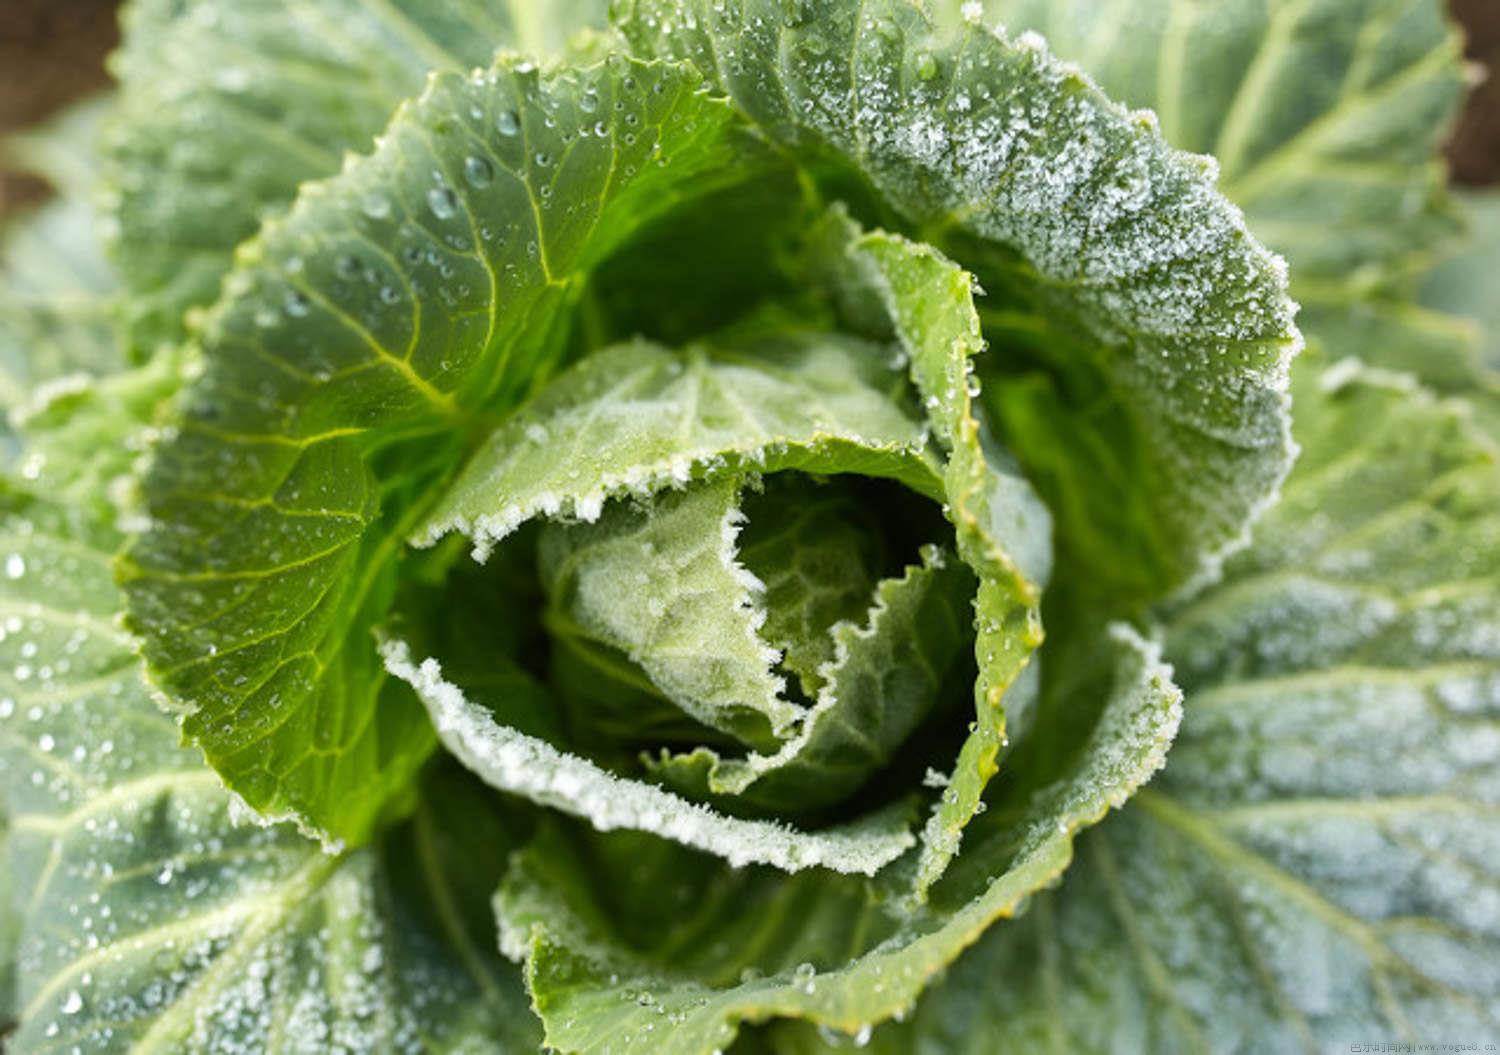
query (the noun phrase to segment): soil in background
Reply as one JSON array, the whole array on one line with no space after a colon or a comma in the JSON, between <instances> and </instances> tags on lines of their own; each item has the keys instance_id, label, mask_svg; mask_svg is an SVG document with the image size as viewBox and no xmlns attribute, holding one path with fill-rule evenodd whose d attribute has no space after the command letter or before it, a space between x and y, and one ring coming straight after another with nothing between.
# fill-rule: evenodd
<instances>
[{"instance_id":1,"label":"soil in background","mask_svg":"<svg viewBox=\"0 0 1500 1055\"><path fill-rule=\"evenodd\" d=\"M118 39L115 0L0 0L0 137L38 121L72 101L101 88L109 82L102 63ZM0 165L0 214L41 200L49 190L43 182L27 175L6 172Z\"/></svg>"},{"instance_id":2,"label":"soil in background","mask_svg":"<svg viewBox=\"0 0 1500 1055\"><path fill-rule=\"evenodd\" d=\"M1463 116L1448 147L1448 153L1455 179L1460 182L1475 185L1500 183L1500 0L1450 0L1450 5L1456 18L1463 24L1468 34L1467 56L1487 68L1486 78L1471 94Z\"/></svg>"}]
</instances>

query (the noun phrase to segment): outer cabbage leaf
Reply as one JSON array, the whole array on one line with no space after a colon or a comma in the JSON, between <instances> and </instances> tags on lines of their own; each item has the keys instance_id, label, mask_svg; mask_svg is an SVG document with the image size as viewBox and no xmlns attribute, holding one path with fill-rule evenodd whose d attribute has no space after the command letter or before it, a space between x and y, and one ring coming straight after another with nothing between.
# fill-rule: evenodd
<instances>
[{"instance_id":1,"label":"outer cabbage leaf","mask_svg":"<svg viewBox=\"0 0 1500 1055\"><path fill-rule=\"evenodd\" d=\"M1005 440L1030 468L1058 448L1070 459L1103 429L1089 416L1101 407L1124 418L1098 441L1132 451L1132 502L1144 512L1128 530L1107 534L1104 547L1068 546L1116 607L1141 602L1213 568L1217 557L1241 542L1246 521L1268 500L1291 461L1284 398L1287 358L1298 342L1281 264L1248 236L1239 213L1215 192L1208 163L1169 150L1151 122L1111 104L1085 76L1057 62L1035 40L1012 42L978 26L931 26L915 5L899 0L859 4L765 0L624 0L613 17L638 51L691 60L773 137L815 159L840 158L845 180L867 181L903 222L977 274L998 305L1037 335L1032 349L1076 386L1054 413L1067 427L1007 429ZM1058 524L1064 536L1082 536L1087 524L1111 523L1115 497L1042 475L1050 505L1068 514Z\"/></svg>"},{"instance_id":2,"label":"outer cabbage leaf","mask_svg":"<svg viewBox=\"0 0 1500 1055\"><path fill-rule=\"evenodd\" d=\"M1404 295L1365 299L1337 311L1312 311L1315 328L1309 328L1310 336L1328 350L1359 349L1359 358L1375 367L1412 374L1434 390L1456 394L1471 390L1485 369L1481 361L1482 329L1472 320L1429 308Z\"/></svg>"},{"instance_id":3,"label":"outer cabbage leaf","mask_svg":"<svg viewBox=\"0 0 1500 1055\"><path fill-rule=\"evenodd\" d=\"M1483 360L1491 370L1500 370L1500 291L1497 286L1500 263L1500 191L1462 191L1457 197L1469 226L1466 239L1457 252L1445 258L1424 277L1420 300L1425 306L1454 315L1471 318L1479 322L1484 329Z\"/></svg>"},{"instance_id":4,"label":"outer cabbage leaf","mask_svg":"<svg viewBox=\"0 0 1500 1055\"><path fill-rule=\"evenodd\" d=\"M97 192L96 138L100 121L113 104L107 97L75 105L44 126L6 140L2 148L9 163L47 178L61 196L9 222L0 233L0 405L12 411L33 401L39 386L54 387L62 378L113 373L124 365L112 316L115 280L104 259L92 196Z\"/></svg>"},{"instance_id":5,"label":"outer cabbage leaf","mask_svg":"<svg viewBox=\"0 0 1500 1055\"><path fill-rule=\"evenodd\" d=\"M292 5L266 0L135 0L124 9L124 47L113 59L113 71L125 90L110 138L112 216L118 231L112 250L130 296L125 300L131 339L146 349L181 336L184 310L214 300L235 246L255 233L264 218L284 212L302 182L336 173L346 151L365 151L399 102L421 91L428 72L488 66L497 47L515 47L537 56L550 55L578 28L603 22L603 0L572 0L566 3L476 3L471 0L348 0Z\"/></svg>"},{"instance_id":6,"label":"outer cabbage leaf","mask_svg":"<svg viewBox=\"0 0 1500 1055\"><path fill-rule=\"evenodd\" d=\"M964 1038L1003 1035L1027 1049L1065 1051L1320 1050L1381 1037L1410 1043L1436 1037L1488 1038L1500 1025L1500 917L1495 908L1500 890L1500 735L1500 583L1492 556L1500 543L1500 478L1494 453L1473 432L1462 407L1347 363L1300 367L1296 389L1302 458L1256 545L1231 563L1224 582L1171 615L1165 626L1167 648L1190 695L1187 717L1164 774L1120 815L1086 836L1059 892L1040 895L1025 918L993 929L904 1024L876 1034L872 1050L907 1053L964 1051ZM786 1037L787 1050L822 1049L815 1037Z\"/></svg>"},{"instance_id":7,"label":"outer cabbage leaf","mask_svg":"<svg viewBox=\"0 0 1500 1055\"><path fill-rule=\"evenodd\" d=\"M1496 284L1500 266L1500 194L1491 191L1461 193L1460 201L1471 227L1467 242L1453 255L1442 261L1424 278L1421 294L1423 304L1479 323L1479 333L1471 339L1482 365L1463 379L1463 383L1447 386L1468 396L1474 404L1476 419L1495 443L1500 444L1500 284Z\"/></svg>"},{"instance_id":8,"label":"outer cabbage leaf","mask_svg":"<svg viewBox=\"0 0 1500 1055\"><path fill-rule=\"evenodd\" d=\"M1408 372L1438 391L1462 396L1470 402L1476 423L1495 441L1500 444L1500 314L1496 269L1500 254L1500 196L1482 192L1460 192L1456 197L1470 226L1466 239L1428 271L1402 289L1349 306L1345 311L1316 313L1316 337L1330 349L1358 349L1360 358L1378 367Z\"/></svg>"},{"instance_id":9,"label":"outer cabbage leaf","mask_svg":"<svg viewBox=\"0 0 1500 1055\"><path fill-rule=\"evenodd\" d=\"M263 813L295 815L322 834L357 841L404 793L434 741L425 715L403 687L389 694L370 631L389 607L399 549L470 445L554 369L588 272L655 216L759 171L730 138L730 108L699 93L695 75L668 64L615 60L583 70L546 74L509 61L469 76L437 75L419 100L399 112L374 153L330 181L305 187L292 211L240 251L241 264L203 329L203 373L181 400L181 418L158 451L143 483L150 523L120 562L133 628L142 636L151 676L184 712L184 728L235 791Z\"/></svg>"},{"instance_id":10,"label":"outer cabbage leaf","mask_svg":"<svg viewBox=\"0 0 1500 1055\"><path fill-rule=\"evenodd\" d=\"M0 147L0 164L42 177L60 197L85 205L98 190L100 173L99 152L100 127L115 109L114 95L105 92L72 104L40 124L7 135ZM93 253L89 271L99 278L100 255Z\"/></svg>"},{"instance_id":11,"label":"outer cabbage leaf","mask_svg":"<svg viewBox=\"0 0 1500 1055\"><path fill-rule=\"evenodd\" d=\"M75 376L66 383L41 387L24 406L12 412L11 421L24 435L25 446L15 470L31 493L45 494L54 505L102 523L118 524L128 517L135 490L135 471L156 434L153 426L166 416L165 410L182 383L181 357L166 351L145 365L96 379Z\"/></svg>"},{"instance_id":12,"label":"outer cabbage leaf","mask_svg":"<svg viewBox=\"0 0 1500 1055\"><path fill-rule=\"evenodd\" d=\"M13 1028L15 1009L15 949L21 920L15 904L14 880L7 868L0 876L0 1034ZM8 859L8 821L0 811L0 858Z\"/></svg>"},{"instance_id":13,"label":"outer cabbage leaf","mask_svg":"<svg viewBox=\"0 0 1500 1055\"><path fill-rule=\"evenodd\" d=\"M1251 230L1294 263L1294 291L1302 301L1344 297L1344 290L1370 287L1403 275L1442 238L1456 231L1455 216L1445 192L1445 171L1438 154L1465 91L1461 41L1440 0L1311 0L1299 3L1189 4L1163 0L1080 0L1062 5L1039 0L984 0L982 17L1042 34L1061 57L1077 62L1116 99L1156 111L1164 137L1178 148L1214 155L1221 168L1221 190L1245 210ZM939 7L949 21L963 17L959 0L940 0Z\"/></svg>"},{"instance_id":14,"label":"outer cabbage leaf","mask_svg":"<svg viewBox=\"0 0 1500 1055\"><path fill-rule=\"evenodd\" d=\"M88 518L12 492L0 530L5 572L0 588L5 630L0 653L0 802L10 819L5 872L19 910L16 1050L195 1051L267 1050L534 1051L537 1037L514 972L473 939L460 894L465 875L498 877L511 833L492 815L493 805L461 780L429 781L422 809L380 847L332 856L286 827L256 827L149 697L131 642L112 622L123 601L111 580L110 557L118 536Z\"/></svg>"},{"instance_id":15,"label":"outer cabbage leaf","mask_svg":"<svg viewBox=\"0 0 1500 1055\"><path fill-rule=\"evenodd\" d=\"M1409 372L1434 389L1469 399L1476 421L1493 439L1500 443L1500 311L1495 274L1500 261L1500 196L1484 192L1459 192L1455 197L1470 228L1465 241L1407 288L1354 304L1344 311L1316 313L1316 336L1328 349L1358 349L1361 358L1375 366Z\"/></svg>"},{"instance_id":16,"label":"outer cabbage leaf","mask_svg":"<svg viewBox=\"0 0 1500 1055\"><path fill-rule=\"evenodd\" d=\"M731 870L719 861L636 834L593 837L551 829L518 856L496 900L504 949L525 957L534 1004L546 1024L546 1043L564 1052L652 1052L705 1054L729 1048L742 1023L797 1016L852 1035L867 1034L871 1024L902 1012L946 965L993 923L1066 869L1074 834L1123 801L1160 766L1180 715L1179 695L1149 648L1123 630L1112 645L1117 663L1106 714L1076 761L1049 790L1032 798L1022 795L989 829L979 865L961 877L945 879L922 906L904 896L902 870L865 880L812 871L789 877L764 869Z\"/></svg>"},{"instance_id":17,"label":"outer cabbage leaf","mask_svg":"<svg viewBox=\"0 0 1500 1055\"><path fill-rule=\"evenodd\" d=\"M1471 393L1482 420L1498 421L1496 380L1482 373L1483 339L1468 324L1440 313L1483 314L1485 269L1472 270L1463 253L1428 279L1421 278L1443 242L1458 232L1462 215L1445 188L1446 170L1438 153L1465 91L1460 37L1439 0L1322 0L1281 4L1191 4L1162 0L1080 0L1065 4L1026 0L985 0L981 17L1044 34L1061 56L1078 62L1118 99L1156 110L1165 137L1176 146L1215 155L1222 169L1221 190L1245 210L1251 229L1290 259L1304 328L1333 349L1353 349L1374 365L1412 372L1441 391ZM939 0L941 16L955 23L970 9L955 0ZM1113 462L1100 452L1095 459L1103 475ZM1419 282L1428 290L1415 305Z\"/></svg>"}]
</instances>

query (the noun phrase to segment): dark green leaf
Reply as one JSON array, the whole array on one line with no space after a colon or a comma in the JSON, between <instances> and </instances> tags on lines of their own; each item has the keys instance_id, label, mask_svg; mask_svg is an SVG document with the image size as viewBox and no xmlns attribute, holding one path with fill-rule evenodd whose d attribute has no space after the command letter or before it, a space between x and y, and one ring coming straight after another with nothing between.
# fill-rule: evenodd
<instances>
[{"instance_id":1,"label":"dark green leaf","mask_svg":"<svg viewBox=\"0 0 1500 1055\"><path fill-rule=\"evenodd\" d=\"M488 66L496 49L511 46L538 56L548 56L577 29L602 22L604 0L482 3L468 0L329 0L292 6L271 0L135 0L124 9L124 48L114 57L113 70L123 87L121 113L112 122L110 149L113 218L119 230L112 250L130 296L125 301L131 340L146 351L182 337L184 310L214 301L236 245L255 234L264 219L286 211L302 182L334 174L348 151L364 152L399 103L420 91L429 72Z\"/></svg>"},{"instance_id":2,"label":"dark green leaf","mask_svg":"<svg viewBox=\"0 0 1500 1055\"><path fill-rule=\"evenodd\" d=\"M591 268L658 214L755 172L727 134L734 118L726 106L700 94L696 77L672 65L618 60L586 70L544 75L510 60L472 75L438 74L418 101L400 111L373 154L330 181L307 186L290 213L241 250L224 299L204 322L203 375L183 396L181 420L158 451L144 484L150 523L120 565L135 628L143 637L151 675L184 714L184 729L233 788L262 813L294 816L333 839L362 840L403 794L434 741L425 714L405 690L389 693L370 633L390 605L400 548L491 420L538 386L559 359L575 303Z\"/></svg>"}]
</instances>

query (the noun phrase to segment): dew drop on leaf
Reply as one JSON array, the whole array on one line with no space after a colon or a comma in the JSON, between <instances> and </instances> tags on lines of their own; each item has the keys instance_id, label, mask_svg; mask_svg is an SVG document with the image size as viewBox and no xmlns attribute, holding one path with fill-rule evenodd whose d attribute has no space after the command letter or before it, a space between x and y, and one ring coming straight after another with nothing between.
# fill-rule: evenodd
<instances>
[{"instance_id":1,"label":"dew drop on leaf","mask_svg":"<svg viewBox=\"0 0 1500 1055\"><path fill-rule=\"evenodd\" d=\"M387 218L391 213L391 204L388 198L378 193L371 193L364 196L361 202L361 211L370 218L378 220Z\"/></svg>"},{"instance_id":2,"label":"dew drop on leaf","mask_svg":"<svg viewBox=\"0 0 1500 1055\"><path fill-rule=\"evenodd\" d=\"M439 186L428 191L427 200L430 210L439 220L447 220L455 216L458 204L456 195L451 189L445 186Z\"/></svg>"},{"instance_id":3,"label":"dew drop on leaf","mask_svg":"<svg viewBox=\"0 0 1500 1055\"><path fill-rule=\"evenodd\" d=\"M476 188L489 185L493 179L494 171L489 161L477 156L469 156L464 163L464 174L467 181Z\"/></svg>"},{"instance_id":4,"label":"dew drop on leaf","mask_svg":"<svg viewBox=\"0 0 1500 1055\"><path fill-rule=\"evenodd\" d=\"M308 313L310 305L307 296L297 291L290 291L285 299L284 307L288 315L295 317L305 317Z\"/></svg>"}]
</instances>

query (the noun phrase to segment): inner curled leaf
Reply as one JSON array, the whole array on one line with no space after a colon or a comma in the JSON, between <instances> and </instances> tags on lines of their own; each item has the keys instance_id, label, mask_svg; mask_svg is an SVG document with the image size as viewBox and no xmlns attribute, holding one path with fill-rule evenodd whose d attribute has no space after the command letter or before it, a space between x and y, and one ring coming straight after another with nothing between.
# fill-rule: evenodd
<instances>
[{"instance_id":1,"label":"inner curled leaf","mask_svg":"<svg viewBox=\"0 0 1500 1055\"><path fill-rule=\"evenodd\" d=\"M917 786L917 780L885 781L872 799L854 797L930 719L951 730L953 690L971 679L973 573L954 551L954 531L930 497L949 495L953 472L917 409L920 390L891 346L826 334L745 338L751 326L676 353L641 341L598 352L561 376L497 428L416 536L423 543L455 527L480 540L475 556L525 560L533 544L551 649L537 675L550 680L569 715L567 741L624 777L658 783L732 813L826 820L864 813ZM966 445L964 473L1024 502L1022 485ZM946 766L952 738L937 732L917 749L924 759ZM553 520L534 540L517 529L538 514Z\"/></svg>"}]
</instances>

